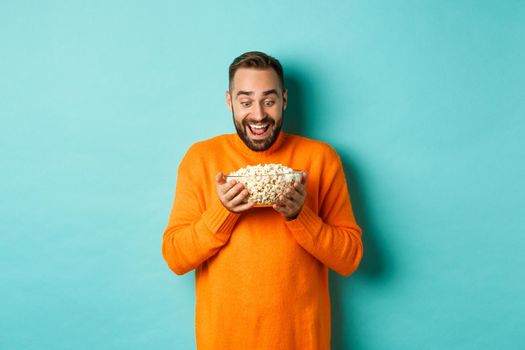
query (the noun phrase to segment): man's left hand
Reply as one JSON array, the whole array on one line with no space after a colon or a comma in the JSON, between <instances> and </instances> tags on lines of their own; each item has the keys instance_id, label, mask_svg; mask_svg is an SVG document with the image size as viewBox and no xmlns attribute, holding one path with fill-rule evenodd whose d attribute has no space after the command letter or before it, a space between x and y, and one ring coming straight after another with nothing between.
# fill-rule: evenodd
<instances>
[{"instance_id":1,"label":"man's left hand","mask_svg":"<svg viewBox=\"0 0 525 350\"><path fill-rule=\"evenodd\" d=\"M293 186L286 189L284 193L279 197L279 201L275 204L273 206L274 209L283 215L286 220L294 220L299 214L304 204L306 196L306 189L305 187L307 176L306 172L303 172L301 178L301 182L294 182Z\"/></svg>"}]
</instances>

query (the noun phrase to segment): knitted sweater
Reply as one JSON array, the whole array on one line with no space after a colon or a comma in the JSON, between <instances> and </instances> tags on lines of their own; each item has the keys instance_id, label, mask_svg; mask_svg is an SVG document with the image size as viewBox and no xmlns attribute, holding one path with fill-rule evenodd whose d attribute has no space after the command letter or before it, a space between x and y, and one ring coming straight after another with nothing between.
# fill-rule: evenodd
<instances>
[{"instance_id":1,"label":"knitted sweater","mask_svg":"<svg viewBox=\"0 0 525 350\"><path fill-rule=\"evenodd\" d=\"M162 253L169 267L179 275L195 269L196 291L196 339L198 349L224 349L228 350L277 349L330 349L330 301L328 283L328 267L345 276L356 270L362 256L361 228L355 222L342 165L337 153L326 143L281 132L275 143L266 151L256 152L249 149L236 134L222 135L190 146L179 167L174 203L163 238ZM253 208L241 214L231 213L221 203L216 192L215 177L219 170L225 174L246 166L266 163L279 163L308 173L305 204L296 219L287 221L271 207Z\"/></svg>"}]
</instances>

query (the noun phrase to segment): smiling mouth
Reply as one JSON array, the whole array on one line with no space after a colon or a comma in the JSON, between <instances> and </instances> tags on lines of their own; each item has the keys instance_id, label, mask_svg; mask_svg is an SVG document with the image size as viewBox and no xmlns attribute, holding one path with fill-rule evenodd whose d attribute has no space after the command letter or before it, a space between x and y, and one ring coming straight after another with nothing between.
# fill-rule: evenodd
<instances>
[{"instance_id":1,"label":"smiling mouth","mask_svg":"<svg viewBox=\"0 0 525 350\"><path fill-rule=\"evenodd\" d=\"M251 136L256 139L260 139L266 137L270 129L270 125L269 123L267 124L261 124L263 125L255 124L248 124L246 125L246 129L248 129Z\"/></svg>"}]
</instances>

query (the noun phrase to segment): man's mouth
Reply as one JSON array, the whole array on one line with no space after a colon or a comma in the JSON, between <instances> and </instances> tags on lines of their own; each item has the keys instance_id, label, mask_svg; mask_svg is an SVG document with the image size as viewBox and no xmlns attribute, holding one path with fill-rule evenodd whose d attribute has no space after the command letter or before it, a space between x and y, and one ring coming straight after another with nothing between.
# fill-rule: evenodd
<instances>
[{"instance_id":1,"label":"man's mouth","mask_svg":"<svg viewBox=\"0 0 525 350\"><path fill-rule=\"evenodd\" d=\"M270 131L270 123L265 123L267 124L247 124L246 126L247 132L249 132L251 138L256 139L265 139L268 135Z\"/></svg>"}]
</instances>

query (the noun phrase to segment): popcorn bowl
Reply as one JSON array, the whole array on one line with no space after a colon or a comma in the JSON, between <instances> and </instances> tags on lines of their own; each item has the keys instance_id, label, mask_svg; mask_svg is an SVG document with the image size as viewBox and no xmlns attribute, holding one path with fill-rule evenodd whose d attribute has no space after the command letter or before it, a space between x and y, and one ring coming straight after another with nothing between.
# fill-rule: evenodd
<instances>
[{"instance_id":1,"label":"popcorn bowl","mask_svg":"<svg viewBox=\"0 0 525 350\"><path fill-rule=\"evenodd\" d=\"M295 170L294 171L281 173L254 175L229 175L225 176L226 182L233 180L243 184L249 193L248 201L251 201L255 203L254 207L270 207L278 201L281 194L283 194L286 188L293 186L294 182L301 182L303 172Z\"/></svg>"}]
</instances>

